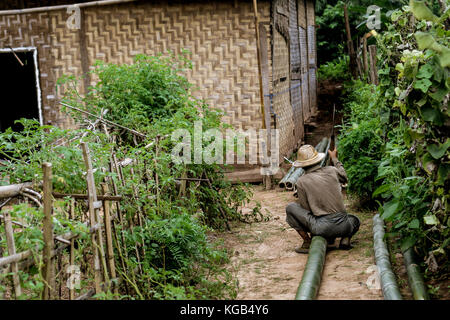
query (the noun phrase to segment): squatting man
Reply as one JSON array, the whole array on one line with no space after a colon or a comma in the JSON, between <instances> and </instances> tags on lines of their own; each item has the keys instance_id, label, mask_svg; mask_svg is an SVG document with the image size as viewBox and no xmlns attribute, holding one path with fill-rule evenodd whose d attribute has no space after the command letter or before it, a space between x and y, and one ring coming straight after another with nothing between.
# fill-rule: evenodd
<instances>
[{"instance_id":1,"label":"squatting man","mask_svg":"<svg viewBox=\"0 0 450 320\"><path fill-rule=\"evenodd\" d=\"M325 158L325 153L318 153L312 145L304 145L298 150L297 159L293 164L294 167L300 167L305 170L305 174L298 179L296 184L298 196L298 200L289 204L286 208L286 220L289 225L296 230L303 240L302 246L295 249L296 253L308 253L312 236L322 236L327 240L329 249L335 248L334 245L336 238L341 238L339 249L347 250L351 248L350 241L351 237L358 231L360 224L359 219L355 216L347 213L343 202L341 190L341 184L347 183L347 176L344 167L337 157L337 149L327 151L333 166L320 167L320 163Z\"/></svg>"}]
</instances>

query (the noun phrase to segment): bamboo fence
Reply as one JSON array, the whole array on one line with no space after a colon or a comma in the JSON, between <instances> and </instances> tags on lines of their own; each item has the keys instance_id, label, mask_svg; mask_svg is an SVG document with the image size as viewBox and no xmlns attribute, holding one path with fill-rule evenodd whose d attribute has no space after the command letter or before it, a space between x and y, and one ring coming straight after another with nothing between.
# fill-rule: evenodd
<instances>
[{"instance_id":1,"label":"bamboo fence","mask_svg":"<svg viewBox=\"0 0 450 320\"><path fill-rule=\"evenodd\" d=\"M134 226L138 224L142 226L143 220L143 213L139 212L137 222L133 219L125 220L122 213L120 201L126 198L137 199L137 191L131 195L117 195L118 188L113 178L101 183L101 188L95 185L92 161L89 148L86 143L81 142L80 146L83 152L83 158L87 171L86 178L87 194L68 194L53 192L52 187L52 163L46 163L42 164L43 180L40 184L43 188L42 195L31 189L33 184L25 183L0 187L0 199L8 199L0 204L0 225L4 222L7 252L0 251L0 280L7 289L3 294L5 299L5 292L9 292L9 299L18 299L26 293L21 284L19 273L28 271L32 265L39 266L44 286L40 297L45 300L52 299L84 300L92 298L95 294L108 293L119 295L119 285L123 284L123 288L128 295L129 289L127 283L122 282L115 263L119 263L122 274L130 274L135 277L134 270L128 270L125 260L127 256L126 248L120 246L118 236L125 247L125 238L119 228L128 228L132 231ZM12 198L26 199L31 192L35 195L37 203L33 204L42 206L44 214L42 234L44 244L42 251L37 248L16 252L15 234L29 227L24 223L12 219L10 211L6 205ZM85 254L81 258L76 256L75 249L80 245L79 233L74 231L58 235L54 233L54 224L53 213L55 208L54 199L71 198L67 214L70 221L80 221L89 228L90 240L84 243L92 254L92 259L87 259ZM85 259L89 266L80 277L86 280L93 273L93 281L84 281L86 287L76 289L72 283L77 264L83 263L76 260ZM122 169L113 153L111 157L110 168L119 178L119 183L124 184L124 177ZM83 215L76 217L75 212L77 208L83 211L83 205L87 201L88 205L87 220ZM141 256L145 249L143 246L136 246L135 251L138 262L142 261ZM97 194L97 190L102 190L102 194ZM28 190L27 196L23 190ZM142 275L142 269L137 271Z\"/></svg>"}]
</instances>

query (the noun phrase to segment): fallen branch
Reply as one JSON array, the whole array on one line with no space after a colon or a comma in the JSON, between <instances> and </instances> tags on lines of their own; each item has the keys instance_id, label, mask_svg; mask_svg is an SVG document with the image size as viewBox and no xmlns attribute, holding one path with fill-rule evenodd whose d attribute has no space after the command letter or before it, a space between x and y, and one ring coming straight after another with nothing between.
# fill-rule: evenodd
<instances>
[{"instance_id":1,"label":"fallen branch","mask_svg":"<svg viewBox=\"0 0 450 320\"><path fill-rule=\"evenodd\" d=\"M101 122L114 126L115 126L128 131L138 136L145 138L147 138L147 136L137 131L126 127L119 124L113 122L109 120L104 119L96 115L86 111L73 106L68 105L68 104L61 102L60 103L60 104L72 109L76 110L80 112L96 118Z\"/></svg>"},{"instance_id":2,"label":"fallen branch","mask_svg":"<svg viewBox=\"0 0 450 320\"><path fill-rule=\"evenodd\" d=\"M70 197L76 199L88 199L88 195L86 194L75 194L63 193L53 192L52 195L56 198L61 198ZM123 195L97 195L97 200L120 201L123 199ZM132 196L130 195L124 195L127 196Z\"/></svg>"},{"instance_id":3,"label":"fallen branch","mask_svg":"<svg viewBox=\"0 0 450 320\"><path fill-rule=\"evenodd\" d=\"M30 182L26 182L28 183L15 184L4 186L0 186L0 198L9 198L13 197L18 196L24 188L32 187L30 186L34 185Z\"/></svg>"}]
</instances>

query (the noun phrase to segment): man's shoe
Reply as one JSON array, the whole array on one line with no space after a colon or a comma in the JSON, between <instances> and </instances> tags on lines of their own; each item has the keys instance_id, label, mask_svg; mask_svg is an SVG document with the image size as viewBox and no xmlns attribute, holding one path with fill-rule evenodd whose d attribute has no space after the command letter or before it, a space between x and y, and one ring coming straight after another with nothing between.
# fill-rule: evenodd
<instances>
[{"instance_id":1,"label":"man's shoe","mask_svg":"<svg viewBox=\"0 0 450 320\"><path fill-rule=\"evenodd\" d=\"M344 250L350 250L352 247L350 243L350 237L345 237L343 238L342 238L339 245L339 249Z\"/></svg>"},{"instance_id":2,"label":"man's shoe","mask_svg":"<svg viewBox=\"0 0 450 320\"><path fill-rule=\"evenodd\" d=\"M309 249L311 242L306 242L304 241L301 247L296 248L295 251L297 253L301 254L305 254L309 253Z\"/></svg>"}]
</instances>

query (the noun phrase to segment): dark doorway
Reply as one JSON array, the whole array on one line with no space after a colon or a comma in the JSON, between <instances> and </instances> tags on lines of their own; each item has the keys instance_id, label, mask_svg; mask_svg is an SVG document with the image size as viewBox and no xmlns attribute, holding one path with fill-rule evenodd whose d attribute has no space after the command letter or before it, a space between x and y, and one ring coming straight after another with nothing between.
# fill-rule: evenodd
<instances>
[{"instance_id":1,"label":"dark doorway","mask_svg":"<svg viewBox=\"0 0 450 320\"><path fill-rule=\"evenodd\" d=\"M14 123L14 121L23 118L35 119L39 120L38 94L37 90L36 73L36 69L33 55L34 51L14 52L23 64L21 64L12 51L1 50L0 54L0 104L0 132L4 132L7 128L12 127L13 131L18 131L22 129L20 125Z\"/></svg>"}]
</instances>

